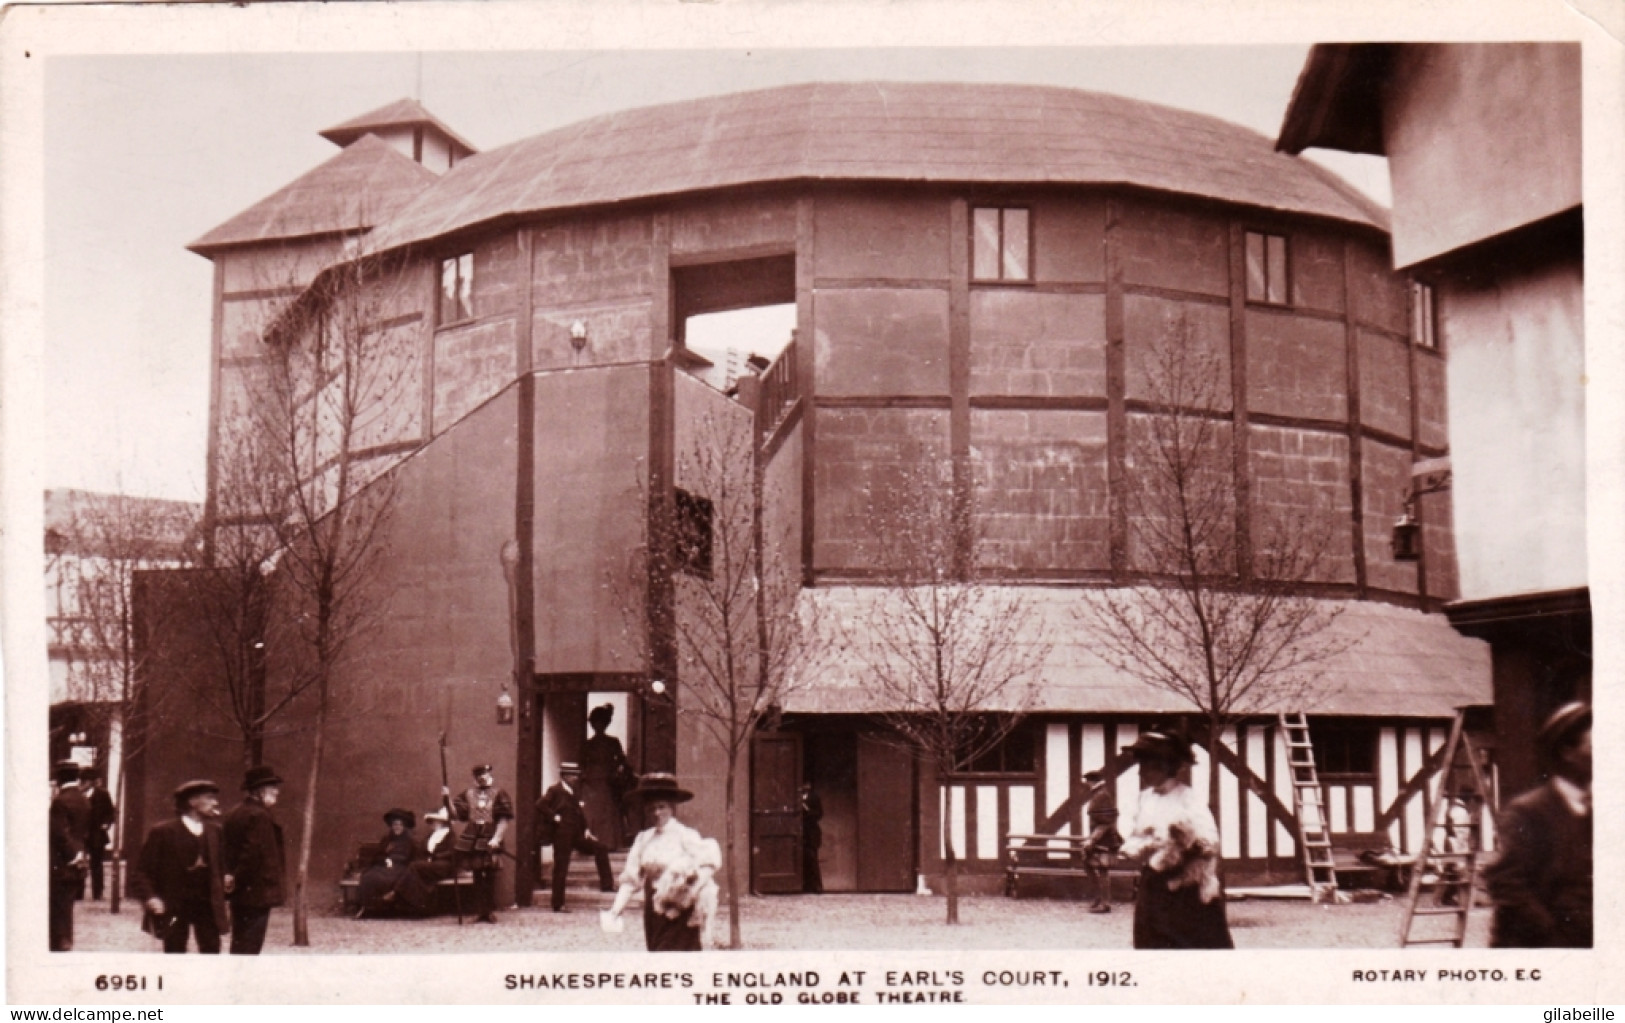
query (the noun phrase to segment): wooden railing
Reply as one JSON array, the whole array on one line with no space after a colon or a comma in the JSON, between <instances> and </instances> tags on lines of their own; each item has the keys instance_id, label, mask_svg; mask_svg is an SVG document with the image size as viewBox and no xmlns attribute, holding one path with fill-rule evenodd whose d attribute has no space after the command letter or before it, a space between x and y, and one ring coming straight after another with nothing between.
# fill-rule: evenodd
<instances>
[{"instance_id":1,"label":"wooden railing","mask_svg":"<svg viewBox=\"0 0 1625 1023\"><path fill-rule=\"evenodd\" d=\"M800 395L799 380L797 370L797 342L793 337L777 358L761 375L760 393L757 419L760 436L768 436L779 424Z\"/></svg>"}]
</instances>

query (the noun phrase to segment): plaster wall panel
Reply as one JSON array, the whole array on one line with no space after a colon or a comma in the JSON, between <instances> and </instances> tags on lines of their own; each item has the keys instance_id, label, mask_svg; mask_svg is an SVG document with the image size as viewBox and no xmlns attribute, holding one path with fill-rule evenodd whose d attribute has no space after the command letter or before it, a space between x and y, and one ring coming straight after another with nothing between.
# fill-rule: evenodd
<instances>
[{"instance_id":1,"label":"plaster wall panel","mask_svg":"<svg viewBox=\"0 0 1625 1023\"><path fill-rule=\"evenodd\" d=\"M626 624L626 603L642 599L636 553L644 542L647 509L649 369L639 366L570 373L545 373L537 375L536 402L535 486L536 641L538 673L640 670L643 662Z\"/></svg>"},{"instance_id":2,"label":"plaster wall panel","mask_svg":"<svg viewBox=\"0 0 1625 1023\"><path fill-rule=\"evenodd\" d=\"M1312 577L1316 582L1354 582L1355 568L1349 525L1352 509L1349 475L1349 443L1346 434L1253 424L1248 428L1252 510L1251 521L1255 549L1266 551L1280 545L1287 536L1300 536L1303 550L1317 552L1318 569Z\"/></svg>"},{"instance_id":3,"label":"plaster wall panel","mask_svg":"<svg viewBox=\"0 0 1625 1023\"><path fill-rule=\"evenodd\" d=\"M1384 142L1393 181L1394 203L1395 265L1404 267L1579 205L1581 199L1581 52L1579 43L1496 43L1419 46L1400 50L1383 108Z\"/></svg>"},{"instance_id":4,"label":"plaster wall panel","mask_svg":"<svg viewBox=\"0 0 1625 1023\"><path fill-rule=\"evenodd\" d=\"M930 409L819 409L817 415L817 460L814 468L815 506L814 568L836 570L862 568L874 564L874 540L867 523L869 491L880 493L898 484L900 470L933 464L940 466L949 454L949 411Z\"/></svg>"},{"instance_id":5,"label":"plaster wall panel","mask_svg":"<svg viewBox=\"0 0 1625 1023\"><path fill-rule=\"evenodd\" d=\"M522 303L527 264L516 234L510 231L491 236L474 247L473 305L476 317L482 319L516 313Z\"/></svg>"},{"instance_id":6,"label":"plaster wall panel","mask_svg":"<svg viewBox=\"0 0 1625 1023\"><path fill-rule=\"evenodd\" d=\"M749 199L729 197L720 199L693 201L673 212L671 224L671 251L674 256L719 253L767 248L793 248L796 240L795 203L793 199Z\"/></svg>"},{"instance_id":7,"label":"plaster wall panel","mask_svg":"<svg viewBox=\"0 0 1625 1023\"><path fill-rule=\"evenodd\" d=\"M1246 314L1248 397L1252 412L1326 420L1347 420L1345 341L1345 327L1340 323L1310 319L1250 308Z\"/></svg>"},{"instance_id":8,"label":"plaster wall panel","mask_svg":"<svg viewBox=\"0 0 1625 1023\"><path fill-rule=\"evenodd\" d=\"M533 318L532 337L532 365L539 370L572 369L646 360L660 356L665 346L656 338L652 327L654 311L653 303L642 296L626 300L585 305L560 305L537 309ZM579 320L587 329L589 338L578 353L570 334L571 326Z\"/></svg>"},{"instance_id":9,"label":"plaster wall panel","mask_svg":"<svg viewBox=\"0 0 1625 1023\"><path fill-rule=\"evenodd\" d=\"M1103 570L1109 568L1109 498L1106 461L1106 416L1104 412L972 409L971 449L975 472L973 502L980 568L1017 573L1052 570Z\"/></svg>"},{"instance_id":10,"label":"plaster wall panel","mask_svg":"<svg viewBox=\"0 0 1625 1023\"><path fill-rule=\"evenodd\" d=\"M422 339L425 326L421 320L415 319L368 334L367 346L370 367L362 376L363 389L360 394L360 413L355 424L355 445L360 448L413 442L424 438L423 401L425 363Z\"/></svg>"},{"instance_id":11,"label":"plaster wall panel","mask_svg":"<svg viewBox=\"0 0 1625 1023\"><path fill-rule=\"evenodd\" d=\"M222 359L252 358L264 354L264 331L292 299L285 296L254 298L225 298L217 312L221 322Z\"/></svg>"},{"instance_id":12,"label":"plaster wall panel","mask_svg":"<svg viewBox=\"0 0 1625 1023\"><path fill-rule=\"evenodd\" d=\"M1412 458L1410 451L1365 438L1362 442L1362 459L1366 571L1368 584L1376 588L1408 593L1417 592L1417 565L1413 562L1395 562L1392 552L1392 526L1402 512L1404 497L1409 492Z\"/></svg>"},{"instance_id":13,"label":"plaster wall panel","mask_svg":"<svg viewBox=\"0 0 1625 1023\"><path fill-rule=\"evenodd\" d=\"M337 238L323 238L314 240L293 240L273 242L218 253L213 257L222 270L223 287L226 293L274 290L302 287L310 282L318 272L330 264L340 251L341 243Z\"/></svg>"},{"instance_id":14,"label":"plaster wall panel","mask_svg":"<svg viewBox=\"0 0 1625 1023\"><path fill-rule=\"evenodd\" d=\"M970 292L971 352L971 395L1105 397L1106 379L1104 296L1088 294L1051 294L1012 289L975 289Z\"/></svg>"},{"instance_id":15,"label":"plaster wall panel","mask_svg":"<svg viewBox=\"0 0 1625 1023\"><path fill-rule=\"evenodd\" d=\"M1096 198L1044 197L1031 203L1035 280L1040 283L1100 283L1105 279L1104 253L1105 201Z\"/></svg>"},{"instance_id":16,"label":"plaster wall panel","mask_svg":"<svg viewBox=\"0 0 1625 1023\"><path fill-rule=\"evenodd\" d=\"M1229 312L1227 307L1130 294L1124 299L1126 395L1131 400L1167 400L1166 384L1156 384L1165 356L1185 347L1197 354L1199 360L1186 364L1187 371L1209 366L1211 373L1205 378L1196 377L1187 400L1195 402L1200 395L1207 399L1199 403L1218 411L1228 411L1232 406Z\"/></svg>"},{"instance_id":17,"label":"plaster wall panel","mask_svg":"<svg viewBox=\"0 0 1625 1023\"><path fill-rule=\"evenodd\" d=\"M1214 421L1207 436L1206 455L1194 456L1193 469L1187 489L1189 504L1221 523L1212 531L1214 549L1221 552L1212 571L1234 573L1233 538L1228 525L1234 522L1235 497L1231 422ZM1127 553L1129 569L1156 572L1173 572L1180 553L1174 517L1177 511L1172 490L1150 481L1131 486L1125 498L1128 518ZM1127 417L1127 450L1130 461L1155 459L1154 420L1152 414L1130 413Z\"/></svg>"},{"instance_id":18,"label":"plaster wall panel","mask_svg":"<svg viewBox=\"0 0 1625 1023\"><path fill-rule=\"evenodd\" d=\"M1386 245L1361 242L1350 247L1350 302L1352 316L1362 323L1401 335L1407 335L1409 330L1409 300L1408 281L1392 272Z\"/></svg>"},{"instance_id":19,"label":"plaster wall panel","mask_svg":"<svg viewBox=\"0 0 1625 1023\"><path fill-rule=\"evenodd\" d=\"M613 216L581 217L565 222L547 224L536 228L534 246L534 301L537 308L576 307L617 303L633 298L646 298L654 293L653 228L648 216Z\"/></svg>"},{"instance_id":20,"label":"plaster wall panel","mask_svg":"<svg viewBox=\"0 0 1625 1023\"><path fill-rule=\"evenodd\" d=\"M1329 312L1343 312L1344 305L1343 239L1309 231L1296 231L1289 236L1289 262L1293 305Z\"/></svg>"},{"instance_id":21,"label":"plaster wall panel","mask_svg":"<svg viewBox=\"0 0 1625 1023\"><path fill-rule=\"evenodd\" d=\"M435 369L433 374L434 394L433 419L435 432L443 431L485 400L514 380L517 370L515 355L514 322L510 319L496 319L437 331L434 336Z\"/></svg>"},{"instance_id":22,"label":"plaster wall panel","mask_svg":"<svg viewBox=\"0 0 1625 1023\"><path fill-rule=\"evenodd\" d=\"M821 396L940 396L948 394L948 293L945 289L864 289L818 290L814 300L817 393Z\"/></svg>"},{"instance_id":23,"label":"plaster wall panel","mask_svg":"<svg viewBox=\"0 0 1625 1023\"><path fill-rule=\"evenodd\" d=\"M1382 335L1362 330L1358 332L1360 395L1360 413L1363 425L1403 438L1409 438L1411 431L1411 408L1409 352L1407 343Z\"/></svg>"},{"instance_id":24,"label":"plaster wall panel","mask_svg":"<svg viewBox=\"0 0 1625 1023\"><path fill-rule=\"evenodd\" d=\"M1228 225L1222 217L1168 206L1126 200L1114 229L1120 242L1125 284L1183 290L1218 296L1229 295Z\"/></svg>"},{"instance_id":25,"label":"plaster wall panel","mask_svg":"<svg viewBox=\"0 0 1625 1023\"><path fill-rule=\"evenodd\" d=\"M1421 496L1419 502L1423 519L1423 542L1426 561L1426 588L1429 597L1447 601L1460 598L1459 565L1454 541L1452 496L1449 490Z\"/></svg>"},{"instance_id":26,"label":"plaster wall panel","mask_svg":"<svg viewBox=\"0 0 1625 1023\"><path fill-rule=\"evenodd\" d=\"M785 438L765 468L763 482L765 565L800 577L802 570L801 542L803 517L803 489L804 427L798 423Z\"/></svg>"},{"instance_id":27,"label":"plaster wall panel","mask_svg":"<svg viewBox=\"0 0 1625 1023\"><path fill-rule=\"evenodd\" d=\"M1446 448L1449 442L1448 427L1446 364L1444 359L1419 350L1415 359L1415 399L1418 411L1418 441L1425 447L1436 450Z\"/></svg>"},{"instance_id":28,"label":"plaster wall panel","mask_svg":"<svg viewBox=\"0 0 1625 1023\"><path fill-rule=\"evenodd\" d=\"M892 194L837 193L818 196L815 208L815 257L817 278L945 280L949 273L949 202L944 198L899 192Z\"/></svg>"}]
</instances>

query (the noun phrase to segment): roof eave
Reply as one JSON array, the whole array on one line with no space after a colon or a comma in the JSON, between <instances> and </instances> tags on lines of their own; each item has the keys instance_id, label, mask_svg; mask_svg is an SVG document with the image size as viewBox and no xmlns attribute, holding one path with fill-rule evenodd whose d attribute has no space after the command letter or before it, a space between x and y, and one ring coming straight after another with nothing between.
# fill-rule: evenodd
<instances>
[{"instance_id":1,"label":"roof eave","mask_svg":"<svg viewBox=\"0 0 1625 1023\"><path fill-rule=\"evenodd\" d=\"M1394 44L1318 44L1312 47L1290 100L1276 143L1276 150L1296 155L1309 148L1323 148L1370 155L1386 155L1383 141L1381 97Z\"/></svg>"}]
</instances>

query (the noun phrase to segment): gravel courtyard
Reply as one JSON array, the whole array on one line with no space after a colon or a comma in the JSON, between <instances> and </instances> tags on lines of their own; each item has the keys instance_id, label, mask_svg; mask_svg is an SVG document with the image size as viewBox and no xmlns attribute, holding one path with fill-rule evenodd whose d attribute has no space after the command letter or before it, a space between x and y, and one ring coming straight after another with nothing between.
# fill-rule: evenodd
<instances>
[{"instance_id":1,"label":"gravel courtyard","mask_svg":"<svg viewBox=\"0 0 1625 1023\"><path fill-rule=\"evenodd\" d=\"M1132 905L1118 904L1110 915L1091 915L1080 902L992 897L962 897L960 926L946 927L943 899L905 895L828 895L810 896L747 897L741 902L745 948L778 950L997 949L1122 949L1130 947ZM500 912L498 925L459 924L452 915L421 920L355 920L326 908L313 912L310 924L312 946L302 950L291 946L291 913L284 909L273 912L265 953L467 953L509 951L642 951L641 925L635 911L627 913L625 933L610 936L599 929L595 907L584 906L569 914L555 915L544 906ZM1229 904L1229 922L1238 949L1396 948L1405 903L1401 897L1373 903L1326 906L1299 901L1243 900ZM76 909L76 948L85 951L159 951L157 943L139 930L139 908L126 902L120 915L109 914L106 903L82 902ZM1476 909L1470 921L1467 947L1487 946L1490 912Z\"/></svg>"}]
</instances>

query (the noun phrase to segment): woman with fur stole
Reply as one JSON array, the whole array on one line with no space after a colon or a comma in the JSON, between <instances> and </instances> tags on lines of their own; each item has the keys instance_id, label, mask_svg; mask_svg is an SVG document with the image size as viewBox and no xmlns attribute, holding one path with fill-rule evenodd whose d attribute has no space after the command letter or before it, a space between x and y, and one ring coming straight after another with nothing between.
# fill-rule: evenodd
<instances>
[{"instance_id":1,"label":"woman with fur stole","mask_svg":"<svg viewBox=\"0 0 1625 1023\"><path fill-rule=\"evenodd\" d=\"M1233 948L1218 871L1220 844L1218 827L1208 806L1180 777L1180 770L1194 761L1188 742L1159 732L1146 732L1123 751L1133 756L1139 769L1142 787L1134 825L1120 852L1142 864L1135 909L1133 943L1136 949Z\"/></svg>"},{"instance_id":2,"label":"woman with fur stole","mask_svg":"<svg viewBox=\"0 0 1625 1023\"><path fill-rule=\"evenodd\" d=\"M721 863L721 848L715 840L706 838L675 818L675 806L692 798L692 793L679 787L674 776L668 773L645 774L628 799L638 799L647 811L652 825L637 835L629 851L613 906L603 914L606 930L639 891L643 893L643 921L648 952L701 951L715 918L719 895L713 876Z\"/></svg>"}]
</instances>

